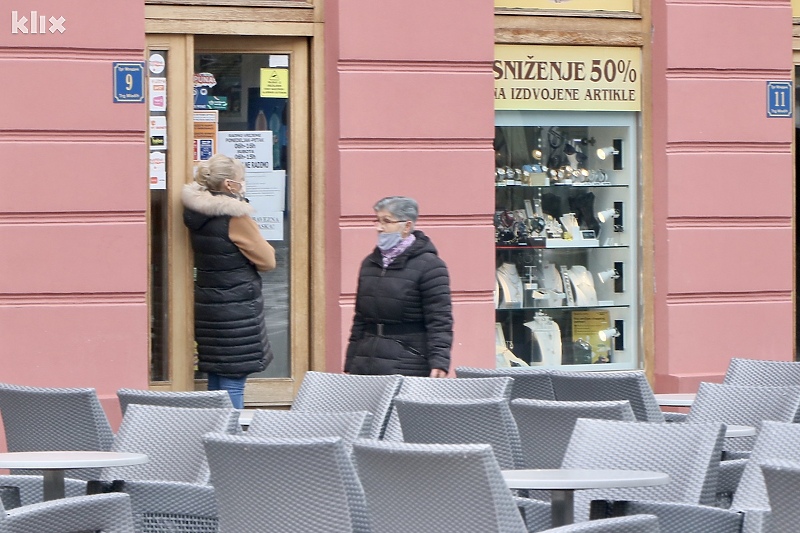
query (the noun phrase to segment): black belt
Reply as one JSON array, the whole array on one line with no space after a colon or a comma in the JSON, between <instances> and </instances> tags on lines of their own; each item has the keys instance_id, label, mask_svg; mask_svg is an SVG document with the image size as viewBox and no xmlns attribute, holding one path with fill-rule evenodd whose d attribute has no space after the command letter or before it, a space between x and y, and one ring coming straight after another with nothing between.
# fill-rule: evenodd
<instances>
[{"instance_id":1,"label":"black belt","mask_svg":"<svg viewBox=\"0 0 800 533\"><path fill-rule=\"evenodd\" d=\"M383 323L368 323L364 325L364 332L380 336L405 334L412 333L423 333L427 331L423 322L415 322L413 323L385 324Z\"/></svg>"}]
</instances>

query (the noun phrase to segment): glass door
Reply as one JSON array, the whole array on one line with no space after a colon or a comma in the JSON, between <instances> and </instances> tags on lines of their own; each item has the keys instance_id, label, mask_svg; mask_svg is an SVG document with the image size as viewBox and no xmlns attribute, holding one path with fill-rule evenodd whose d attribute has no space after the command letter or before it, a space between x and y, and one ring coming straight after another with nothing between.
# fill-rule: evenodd
<instances>
[{"instance_id":1,"label":"glass door","mask_svg":"<svg viewBox=\"0 0 800 533\"><path fill-rule=\"evenodd\" d=\"M176 199L169 193L191 180L193 164L221 152L242 161L246 169L247 194L262 234L275 248L278 266L275 270L262 274L268 331L275 358L265 371L249 376L244 398L248 405L285 405L291 401L302 376L309 366L309 288L308 259L309 255L308 210L301 207L309 205L309 102L307 46L305 39L187 36L185 57L193 59L186 65L183 100L175 103L183 109L183 117L173 117L185 133L184 138L175 140L184 144L183 170L165 178L166 202L172 206ZM177 209L168 210L165 222L162 194L151 190L151 235L152 275L151 315L153 319L151 361L152 381L169 377L173 389L180 390L178 375L189 377L188 388L205 389L205 375L196 370L191 314L192 294L191 247L182 225L179 197ZM163 315L165 296L157 290L159 286L172 286L164 272L189 290L171 296L182 300L188 315L180 328L175 322L181 321L170 314ZM183 255L190 267L180 272L163 263L167 255ZM165 349L165 340L177 336L186 337L183 354ZM174 228L174 242L162 239L164 226ZM175 158L169 145L165 151L167 163Z\"/></svg>"}]
</instances>

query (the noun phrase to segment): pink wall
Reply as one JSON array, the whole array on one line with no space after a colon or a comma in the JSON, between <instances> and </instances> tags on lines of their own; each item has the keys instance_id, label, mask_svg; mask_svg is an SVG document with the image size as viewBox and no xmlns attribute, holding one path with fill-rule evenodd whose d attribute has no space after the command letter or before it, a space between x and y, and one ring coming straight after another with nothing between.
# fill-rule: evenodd
<instances>
[{"instance_id":1,"label":"pink wall","mask_svg":"<svg viewBox=\"0 0 800 533\"><path fill-rule=\"evenodd\" d=\"M493 3L476 0L398 1L326 0L326 197L328 273L327 283L327 370L340 371L352 319L358 268L362 259L373 249L375 240L372 206L383 195L409 195L419 200L421 213L418 228L429 234L450 268L455 318L455 336L452 368L461 365L494 367L493 256L493 230L491 224L493 205L493 119L491 62L493 58ZM453 23L453 14L458 12L458 24Z\"/></svg>"},{"instance_id":2,"label":"pink wall","mask_svg":"<svg viewBox=\"0 0 800 533\"><path fill-rule=\"evenodd\" d=\"M655 387L660 391L695 391L699 381L720 381L731 357L789 360L793 359L793 162L792 158L793 118L766 118L766 80L792 80L792 18L789 0L766 0L739 6L714 2L653 1L653 190L655 241Z\"/></svg>"},{"instance_id":3,"label":"pink wall","mask_svg":"<svg viewBox=\"0 0 800 533\"><path fill-rule=\"evenodd\" d=\"M17 0L5 3L0 13L0 68L5 82L0 84L3 118L0 128L0 158L3 162L3 193L0 197L0 351L3 382L40 386L96 387L113 421L118 415L114 393L120 386L146 388L148 359L146 186L145 105L137 103L112 103L112 61L142 61L144 44L144 3L140 0ZM49 19L63 17L65 32L35 33L12 32L14 10L17 21L35 11Z\"/></svg>"}]
</instances>

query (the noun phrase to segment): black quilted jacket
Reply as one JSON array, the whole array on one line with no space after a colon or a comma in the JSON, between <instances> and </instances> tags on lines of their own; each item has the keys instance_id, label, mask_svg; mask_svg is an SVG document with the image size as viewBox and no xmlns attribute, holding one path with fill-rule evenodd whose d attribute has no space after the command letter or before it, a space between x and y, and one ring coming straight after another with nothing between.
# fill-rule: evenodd
<instances>
[{"instance_id":1,"label":"black quilted jacket","mask_svg":"<svg viewBox=\"0 0 800 533\"><path fill-rule=\"evenodd\" d=\"M447 267L429 238L420 231L414 231L416 241L387 267L383 269L381 252L376 248L362 263L358 283L355 314L346 356L345 371L356 374L399 374L413 376L428 376L432 367L449 371L453 329L450 287ZM378 324L383 324L381 336Z\"/></svg>"}]
</instances>

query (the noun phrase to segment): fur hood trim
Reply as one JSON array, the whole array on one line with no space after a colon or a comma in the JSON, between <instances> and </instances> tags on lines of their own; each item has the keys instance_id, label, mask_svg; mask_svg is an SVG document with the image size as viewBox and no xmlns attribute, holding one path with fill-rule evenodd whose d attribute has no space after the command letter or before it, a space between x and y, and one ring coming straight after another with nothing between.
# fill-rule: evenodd
<instances>
[{"instance_id":1,"label":"fur hood trim","mask_svg":"<svg viewBox=\"0 0 800 533\"><path fill-rule=\"evenodd\" d=\"M247 215L252 215L254 211L253 207L248 203L227 195L221 194L213 194L197 183L195 182L184 185L181 195L182 202L185 207L192 210L208 216L228 216L235 217Z\"/></svg>"}]
</instances>

